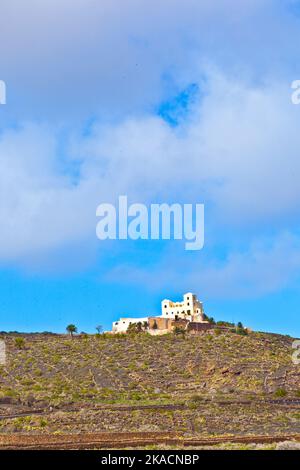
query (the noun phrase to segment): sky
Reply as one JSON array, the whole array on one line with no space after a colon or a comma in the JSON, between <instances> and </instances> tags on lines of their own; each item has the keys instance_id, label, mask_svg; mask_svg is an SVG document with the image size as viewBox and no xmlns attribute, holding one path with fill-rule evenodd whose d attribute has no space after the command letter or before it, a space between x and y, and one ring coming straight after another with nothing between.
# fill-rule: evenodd
<instances>
[{"instance_id":1,"label":"sky","mask_svg":"<svg viewBox=\"0 0 300 470\"><path fill-rule=\"evenodd\" d=\"M300 107L291 102L291 83L300 78L300 0L101 0L24 0L2 0L0 19L0 80L6 81L6 105L0 105L0 330L63 332L68 323L75 323L80 331L94 332L99 323L106 329L121 316L159 315L162 298L179 300L186 291L194 291L203 302L206 313L218 320L239 321L254 329L300 336L299 312L300 308ZM203 203L205 207L205 245L201 251L186 251L182 240L98 240L96 236L96 208L101 203L116 203L119 195L127 195L129 203Z\"/></svg>"}]
</instances>

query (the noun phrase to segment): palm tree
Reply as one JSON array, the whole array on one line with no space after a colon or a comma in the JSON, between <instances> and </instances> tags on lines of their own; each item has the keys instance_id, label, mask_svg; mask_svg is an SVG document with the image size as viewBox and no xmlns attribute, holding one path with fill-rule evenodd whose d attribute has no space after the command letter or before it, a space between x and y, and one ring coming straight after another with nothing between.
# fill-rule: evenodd
<instances>
[{"instance_id":1,"label":"palm tree","mask_svg":"<svg viewBox=\"0 0 300 470\"><path fill-rule=\"evenodd\" d=\"M73 324L69 324L66 328L66 330L71 336L73 339L73 334L76 333L77 333L77 327Z\"/></svg>"},{"instance_id":2,"label":"palm tree","mask_svg":"<svg viewBox=\"0 0 300 470\"><path fill-rule=\"evenodd\" d=\"M95 328L99 335L103 330L103 328L101 324L100 324L95 327Z\"/></svg>"}]
</instances>

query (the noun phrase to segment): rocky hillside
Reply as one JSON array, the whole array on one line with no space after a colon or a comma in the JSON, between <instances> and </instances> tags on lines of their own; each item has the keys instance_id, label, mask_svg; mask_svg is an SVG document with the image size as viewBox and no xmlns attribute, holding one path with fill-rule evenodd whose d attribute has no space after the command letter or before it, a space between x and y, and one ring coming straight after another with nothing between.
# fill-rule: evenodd
<instances>
[{"instance_id":1,"label":"rocky hillside","mask_svg":"<svg viewBox=\"0 0 300 470\"><path fill-rule=\"evenodd\" d=\"M6 336L7 360L6 366L2 367L0 381L0 396L24 399L31 397L35 400L42 400L52 404L59 404L63 402L127 403L136 402L172 402L197 396L205 398L217 395L252 396L263 396L273 394L294 396L300 393L300 368L292 363L292 339L284 336L254 333L247 336L242 336L228 332L224 333L216 332L196 336L178 337L172 335L153 337L143 333L133 336L90 336L69 338L65 336L48 335L23 335L24 341L17 340L18 336Z\"/></svg>"},{"instance_id":2,"label":"rocky hillside","mask_svg":"<svg viewBox=\"0 0 300 470\"><path fill-rule=\"evenodd\" d=\"M2 335L6 342L7 364L1 367L0 384L0 405L2 416L0 423L2 432L19 430L52 432L63 429L67 431L82 430L176 430L193 433L212 434L223 432L267 432L284 431L299 432L300 376L300 367L292 364L292 338L283 336L259 333L251 333L247 336L218 331L185 337L169 335L154 338L145 333L128 336L83 336L71 338L63 335ZM20 413L25 413L26 418L18 417ZM40 418L44 411L46 419Z\"/></svg>"}]
</instances>

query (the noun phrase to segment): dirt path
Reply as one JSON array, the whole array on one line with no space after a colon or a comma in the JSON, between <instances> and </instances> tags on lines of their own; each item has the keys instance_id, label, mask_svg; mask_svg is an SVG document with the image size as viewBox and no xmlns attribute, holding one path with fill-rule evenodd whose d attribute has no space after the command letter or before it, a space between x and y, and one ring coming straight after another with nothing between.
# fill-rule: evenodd
<instances>
[{"instance_id":1,"label":"dirt path","mask_svg":"<svg viewBox=\"0 0 300 470\"><path fill-rule=\"evenodd\" d=\"M87 433L73 434L51 435L27 435L23 434L13 435L0 435L0 450L9 449L35 449L39 450L50 449L112 449L114 448L123 449L127 447L139 447L162 444L179 446L183 448L187 447L210 446L229 442L246 444L273 443L292 440L300 442L300 434L292 435L282 435L270 436L266 435L238 436L200 437L189 439L184 437L178 433L168 433L156 432L150 433L137 432L133 433Z\"/></svg>"},{"instance_id":2,"label":"dirt path","mask_svg":"<svg viewBox=\"0 0 300 470\"><path fill-rule=\"evenodd\" d=\"M176 404L158 404L136 405L122 405L114 404L95 406L92 408L83 404L79 406L72 406L57 408L50 410L49 408L43 409L35 409L7 414L0 414L0 420L4 420L34 415L48 415L56 412L75 413L82 409L97 411L117 411L115 412L142 410L173 410L171 411L188 409L188 405L181 403ZM244 400L239 400L225 401L219 400L214 402L215 404L224 406L235 405L251 405L257 403L262 405L271 404L285 407L298 408L300 405L300 399L267 399L256 401ZM203 401L203 406L212 403L209 401Z\"/></svg>"}]
</instances>

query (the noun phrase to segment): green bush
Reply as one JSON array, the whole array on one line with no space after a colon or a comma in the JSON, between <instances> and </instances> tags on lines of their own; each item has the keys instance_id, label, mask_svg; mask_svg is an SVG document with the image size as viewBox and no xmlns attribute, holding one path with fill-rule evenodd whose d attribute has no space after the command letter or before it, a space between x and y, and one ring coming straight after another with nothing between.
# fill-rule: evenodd
<instances>
[{"instance_id":1,"label":"green bush","mask_svg":"<svg viewBox=\"0 0 300 470\"><path fill-rule=\"evenodd\" d=\"M219 321L215 324L218 326L230 327L234 327L234 323L232 323L224 321Z\"/></svg>"},{"instance_id":2,"label":"green bush","mask_svg":"<svg viewBox=\"0 0 300 470\"><path fill-rule=\"evenodd\" d=\"M180 335L184 337L186 333L186 330L184 328L177 326L175 328L174 326L173 332L175 336L179 336Z\"/></svg>"},{"instance_id":3,"label":"green bush","mask_svg":"<svg viewBox=\"0 0 300 470\"><path fill-rule=\"evenodd\" d=\"M17 348L18 349L23 349L25 345L25 341L24 338L20 337L16 337L18 338L15 338L15 345Z\"/></svg>"},{"instance_id":4,"label":"green bush","mask_svg":"<svg viewBox=\"0 0 300 470\"><path fill-rule=\"evenodd\" d=\"M246 329L239 327L236 328L236 333L240 335L246 336L248 335L248 331Z\"/></svg>"},{"instance_id":5,"label":"green bush","mask_svg":"<svg viewBox=\"0 0 300 470\"><path fill-rule=\"evenodd\" d=\"M127 332L127 333L132 334L136 334L144 332L148 329L148 322L143 322L131 323L128 325Z\"/></svg>"},{"instance_id":6,"label":"green bush","mask_svg":"<svg viewBox=\"0 0 300 470\"><path fill-rule=\"evenodd\" d=\"M197 394L191 396L191 401L195 403L198 403L203 402L203 396L199 395L195 395Z\"/></svg>"},{"instance_id":7,"label":"green bush","mask_svg":"<svg viewBox=\"0 0 300 470\"><path fill-rule=\"evenodd\" d=\"M284 388L280 388L276 390L274 394L277 397L284 397L287 395L287 391Z\"/></svg>"}]
</instances>

